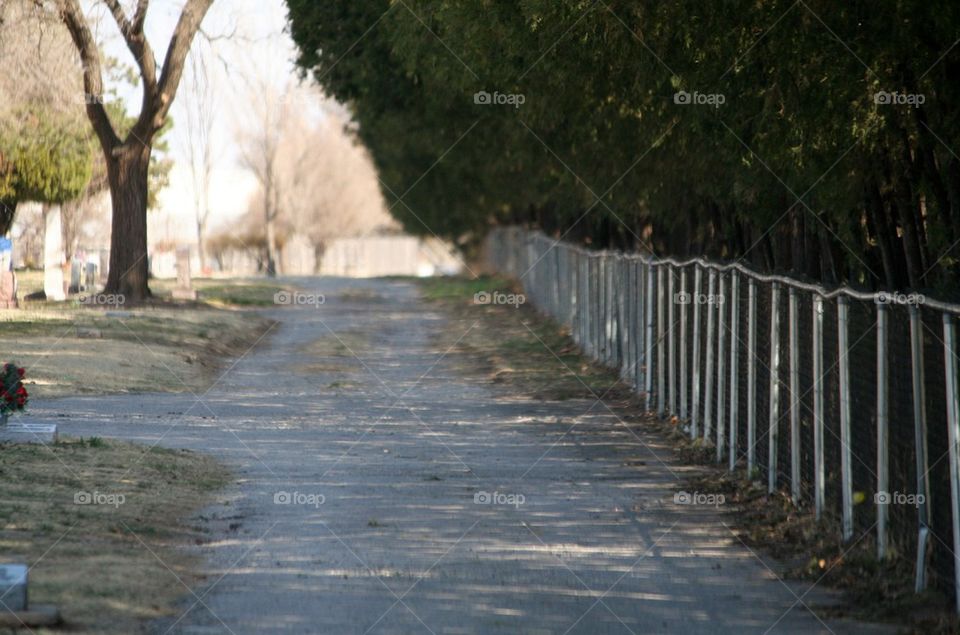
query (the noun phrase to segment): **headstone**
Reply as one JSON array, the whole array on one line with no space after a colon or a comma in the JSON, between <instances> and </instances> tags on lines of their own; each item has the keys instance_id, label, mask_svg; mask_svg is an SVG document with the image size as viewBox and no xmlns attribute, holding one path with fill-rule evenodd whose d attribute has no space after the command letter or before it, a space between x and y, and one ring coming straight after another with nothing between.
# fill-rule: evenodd
<instances>
[{"instance_id":1,"label":"headstone","mask_svg":"<svg viewBox=\"0 0 960 635\"><path fill-rule=\"evenodd\" d=\"M97 280L97 262L89 261L85 263L84 286L86 290L92 290L96 286Z\"/></svg>"},{"instance_id":2,"label":"headstone","mask_svg":"<svg viewBox=\"0 0 960 635\"><path fill-rule=\"evenodd\" d=\"M0 272L0 309L18 308L17 293L17 281L15 272L4 270Z\"/></svg>"},{"instance_id":3,"label":"headstone","mask_svg":"<svg viewBox=\"0 0 960 635\"><path fill-rule=\"evenodd\" d=\"M47 605L29 605L27 592L28 566L21 564L0 564L0 627L16 629L44 626L52 626L60 623L61 619L59 611L56 607Z\"/></svg>"},{"instance_id":4,"label":"headstone","mask_svg":"<svg viewBox=\"0 0 960 635\"><path fill-rule=\"evenodd\" d=\"M8 238L0 236L0 271L10 271L13 267L13 250L12 241Z\"/></svg>"},{"instance_id":5,"label":"headstone","mask_svg":"<svg viewBox=\"0 0 960 635\"><path fill-rule=\"evenodd\" d=\"M83 263L76 258L72 258L70 261L70 276L69 293L79 293L81 290L81 274Z\"/></svg>"},{"instance_id":6,"label":"headstone","mask_svg":"<svg viewBox=\"0 0 960 635\"><path fill-rule=\"evenodd\" d=\"M99 257L97 262L99 275L100 276L99 281L101 285L105 285L108 279L109 261L109 250L100 250Z\"/></svg>"},{"instance_id":7,"label":"headstone","mask_svg":"<svg viewBox=\"0 0 960 635\"><path fill-rule=\"evenodd\" d=\"M56 424L24 423L8 423L4 425L0 424L0 443L6 443L23 444L27 443L48 444L56 444L58 441L58 429Z\"/></svg>"},{"instance_id":8,"label":"headstone","mask_svg":"<svg viewBox=\"0 0 960 635\"><path fill-rule=\"evenodd\" d=\"M62 233L61 212L59 206L48 209L45 215L44 260L44 290L47 300L62 301L66 299L64 287Z\"/></svg>"},{"instance_id":9,"label":"headstone","mask_svg":"<svg viewBox=\"0 0 960 635\"><path fill-rule=\"evenodd\" d=\"M177 284L173 292L173 298L180 299L195 300L197 297L196 292L192 287L192 281L190 273L190 253L189 248L178 248L176 253Z\"/></svg>"},{"instance_id":10,"label":"headstone","mask_svg":"<svg viewBox=\"0 0 960 635\"><path fill-rule=\"evenodd\" d=\"M28 566L21 564L0 564L0 600L10 611L24 611L28 608L27 587Z\"/></svg>"}]
</instances>

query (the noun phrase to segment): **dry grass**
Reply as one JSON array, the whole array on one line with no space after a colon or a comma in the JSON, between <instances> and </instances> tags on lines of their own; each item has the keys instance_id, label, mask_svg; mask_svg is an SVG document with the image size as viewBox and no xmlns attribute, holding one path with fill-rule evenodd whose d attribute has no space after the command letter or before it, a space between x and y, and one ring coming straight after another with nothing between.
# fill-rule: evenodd
<instances>
[{"instance_id":1,"label":"dry grass","mask_svg":"<svg viewBox=\"0 0 960 635\"><path fill-rule=\"evenodd\" d=\"M58 307L45 302L43 307L0 312L0 348L6 361L12 361L27 368L27 388L32 397L55 397L69 395L159 391L163 392L202 391L213 382L224 358L242 355L269 330L271 322L250 313L201 305L190 307L147 306L134 309L113 311L62 303Z\"/></svg>"},{"instance_id":2,"label":"dry grass","mask_svg":"<svg viewBox=\"0 0 960 635\"><path fill-rule=\"evenodd\" d=\"M484 276L474 280L453 277L418 279L426 298L440 304L454 320L443 337L442 350L456 343L451 352L463 354L454 356L473 365L481 363L493 382L508 384L514 393L543 400L592 399L605 395L608 399L620 401L631 397L630 391L618 379L617 375L583 357L569 335L552 322L543 318L527 303L516 308L511 305L474 304L474 294L483 291L489 292L520 293L509 280Z\"/></svg>"},{"instance_id":3,"label":"dry grass","mask_svg":"<svg viewBox=\"0 0 960 635\"><path fill-rule=\"evenodd\" d=\"M198 581L190 573L192 561L178 545L201 538L197 530L186 528L181 520L210 500L213 492L225 484L225 470L213 459L184 450L150 449L125 443L94 439L65 441L55 446L0 446L0 550L4 561L21 561L30 564L31 601L59 606L70 633L141 633L143 621L171 614L173 604L187 591L176 578L191 586ZM122 504L78 505L75 497L81 492L124 496ZM38 635L58 630L33 629Z\"/></svg>"}]
</instances>

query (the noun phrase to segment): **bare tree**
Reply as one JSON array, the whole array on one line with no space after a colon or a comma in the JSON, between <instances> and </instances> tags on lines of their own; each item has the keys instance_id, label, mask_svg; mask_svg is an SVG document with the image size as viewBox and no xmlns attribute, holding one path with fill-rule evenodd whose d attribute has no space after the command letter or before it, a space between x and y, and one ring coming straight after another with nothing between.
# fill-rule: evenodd
<instances>
[{"instance_id":1,"label":"bare tree","mask_svg":"<svg viewBox=\"0 0 960 635\"><path fill-rule=\"evenodd\" d=\"M267 254L266 274L274 277L279 271L279 257L277 229L277 222L280 210L280 189L278 173L281 143L288 125L287 99L290 91L280 93L263 78L255 78L250 85L250 100L253 107L253 125L239 132L241 139L240 150L241 164L253 173L259 184L259 194L262 198L263 222L265 227Z\"/></svg>"},{"instance_id":2,"label":"bare tree","mask_svg":"<svg viewBox=\"0 0 960 635\"><path fill-rule=\"evenodd\" d=\"M218 102L208 61L202 50L194 48L188 58L189 62L185 78L183 98L186 102L185 115L181 127L192 183L198 252L201 269L206 268L207 264L205 244L205 236L211 208L209 199L211 178L217 151L214 143L213 132L218 109Z\"/></svg>"},{"instance_id":3,"label":"bare tree","mask_svg":"<svg viewBox=\"0 0 960 635\"><path fill-rule=\"evenodd\" d=\"M294 235L304 236L313 246L318 265L326 247L337 238L361 235L394 224L385 209L372 163L365 150L344 131L343 121L329 112L318 122L312 122L298 111L291 110L284 118L282 133L277 140L272 166L271 191L269 198L262 183L259 191L254 194L256 201L275 200L274 217L275 235L281 242Z\"/></svg>"},{"instance_id":4,"label":"bare tree","mask_svg":"<svg viewBox=\"0 0 960 635\"><path fill-rule=\"evenodd\" d=\"M133 15L128 16L118 0L102 0L109 10L138 66L143 95L139 117L122 139L103 106L103 83L100 51L78 0L56 0L56 7L81 57L87 114L105 155L112 202L111 254L106 292L121 293L134 300L149 297L147 250L148 171L154 139L163 126L176 94L190 46L213 0L186 0L170 41L163 64L159 67L152 48L143 30L150 0L137 0Z\"/></svg>"}]
</instances>

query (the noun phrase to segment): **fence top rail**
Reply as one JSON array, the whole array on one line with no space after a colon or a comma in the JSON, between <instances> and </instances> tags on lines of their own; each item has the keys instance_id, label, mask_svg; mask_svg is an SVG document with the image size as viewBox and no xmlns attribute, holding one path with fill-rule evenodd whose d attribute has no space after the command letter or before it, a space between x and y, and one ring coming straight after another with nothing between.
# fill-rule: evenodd
<instances>
[{"instance_id":1,"label":"fence top rail","mask_svg":"<svg viewBox=\"0 0 960 635\"><path fill-rule=\"evenodd\" d=\"M788 276L777 274L762 274L751 269L738 262L724 263L713 262L701 257L681 260L669 257L658 257L636 253L627 254L617 250L591 250L574 244L552 239L539 231L522 231L528 240L539 240L552 243L550 248L561 246L588 258L607 257L639 261L652 265L668 264L675 267L698 266L720 272L736 271L758 282L778 283L793 289L805 291L821 296L823 299L846 298L855 300L876 302L879 308L887 305L878 299L885 295L894 295L890 292L872 292L860 291L847 287L828 289L818 284L804 282ZM949 303L921 295L923 307L957 315L960 315L960 304ZM916 303L911 303L910 308L918 308Z\"/></svg>"}]
</instances>

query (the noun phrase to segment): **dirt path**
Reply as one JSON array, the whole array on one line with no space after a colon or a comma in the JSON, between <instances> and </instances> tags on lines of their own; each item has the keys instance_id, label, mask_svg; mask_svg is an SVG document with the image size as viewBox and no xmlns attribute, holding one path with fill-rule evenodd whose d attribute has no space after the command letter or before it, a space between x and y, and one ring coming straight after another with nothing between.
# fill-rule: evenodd
<instances>
[{"instance_id":1,"label":"dirt path","mask_svg":"<svg viewBox=\"0 0 960 635\"><path fill-rule=\"evenodd\" d=\"M209 451L233 466L238 479L219 503L194 521L210 538L197 547L208 564L206 586L184 591L182 614L152 628L158 633L761 633L873 632L864 625L820 620L805 609L831 600L821 589L778 581L774 567L743 546L727 527L731 519L713 507L674 505L675 474L681 470L654 437L637 437L601 407L589 401L535 402L506 396L455 354L438 349L432 336L445 320L419 300L416 288L407 282L303 280L300 284L326 295L326 304L271 311L280 324L265 345L238 361L205 396L147 395L37 402L33 418L57 420L64 434L112 437Z\"/></svg>"}]
</instances>

